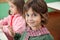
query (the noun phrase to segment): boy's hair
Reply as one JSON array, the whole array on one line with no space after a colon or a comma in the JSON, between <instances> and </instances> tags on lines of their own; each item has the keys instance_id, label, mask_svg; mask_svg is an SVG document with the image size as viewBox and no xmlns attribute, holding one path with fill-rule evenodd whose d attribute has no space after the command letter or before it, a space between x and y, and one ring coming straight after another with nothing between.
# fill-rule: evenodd
<instances>
[{"instance_id":1,"label":"boy's hair","mask_svg":"<svg viewBox=\"0 0 60 40\"><path fill-rule=\"evenodd\" d=\"M25 12L26 12L30 9L28 8L32 8L32 10L40 14L40 15L42 19L41 20L41 24L44 25L47 23L48 14L47 13L48 11L47 6L44 0L28 0L25 4L23 8L23 15L25 18Z\"/></svg>"},{"instance_id":2,"label":"boy's hair","mask_svg":"<svg viewBox=\"0 0 60 40\"><path fill-rule=\"evenodd\" d=\"M14 3L12 4L16 5L18 12L22 12L19 14L23 13L23 7L25 3L24 0L9 0L7 1Z\"/></svg>"}]
</instances>

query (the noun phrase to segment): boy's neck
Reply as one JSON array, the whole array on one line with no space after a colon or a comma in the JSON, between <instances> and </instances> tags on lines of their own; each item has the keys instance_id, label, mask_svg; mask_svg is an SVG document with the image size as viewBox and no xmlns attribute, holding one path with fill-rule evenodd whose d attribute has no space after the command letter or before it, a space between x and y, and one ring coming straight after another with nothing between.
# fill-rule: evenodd
<instances>
[{"instance_id":1,"label":"boy's neck","mask_svg":"<svg viewBox=\"0 0 60 40\"><path fill-rule=\"evenodd\" d=\"M37 30L41 28L43 26L39 25L35 27L31 27L32 30Z\"/></svg>"}]
</instances>

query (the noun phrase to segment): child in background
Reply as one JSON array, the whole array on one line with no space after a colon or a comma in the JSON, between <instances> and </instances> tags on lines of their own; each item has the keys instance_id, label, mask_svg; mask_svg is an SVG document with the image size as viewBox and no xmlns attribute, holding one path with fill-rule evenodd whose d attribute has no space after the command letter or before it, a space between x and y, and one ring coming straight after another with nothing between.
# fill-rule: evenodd
<instances>
[{"instance_id":1,"label":"child in background","mask_svg":"<svg viewBox=\"0 0 60 40\"><path fill-rule=\"evenodd\" d=\"M7 36L8 38L8 40L13 40L14 34L17 33L22 34L25 29L25 21L23 17L22 16L24 3L24 0L8 0L8 2L10 7L9 11L10 13L10 15L2 20L0 20L0 29L2 29ZM5 26L6 25L8 26ZM3 26L4 26L4 27L3 28Z\"/></svg>"},{"instance_id":2,"label":"child in background","mask_svg":"<svg viewBox=\"0 0 60 40\"><path fill-rule=\"evenodd\" d=\"M28 0L24 6L23 10L24 12L24 14L23 14L27 24L25 32L23 33L20 39L21 40L54 40L50 33L45 26L47 23L48 14L47 11L48 13L46 2L45 4L44 0Z\"/></svg>"}]
</instances>

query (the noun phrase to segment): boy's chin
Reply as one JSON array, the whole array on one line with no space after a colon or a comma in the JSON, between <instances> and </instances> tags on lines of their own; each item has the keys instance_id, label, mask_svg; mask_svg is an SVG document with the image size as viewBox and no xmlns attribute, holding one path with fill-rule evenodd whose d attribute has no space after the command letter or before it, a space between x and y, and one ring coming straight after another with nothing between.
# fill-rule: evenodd
<instances>
[{"instance_id":1,"label":"boy's chin","mask_svg":"<svg viewBox=\"0 0 60 40\"><path fill-rule=\"evenodd\" d=\"M35 25L28 25L31 27L35 27Z\"/></svg>"}]
</instances>

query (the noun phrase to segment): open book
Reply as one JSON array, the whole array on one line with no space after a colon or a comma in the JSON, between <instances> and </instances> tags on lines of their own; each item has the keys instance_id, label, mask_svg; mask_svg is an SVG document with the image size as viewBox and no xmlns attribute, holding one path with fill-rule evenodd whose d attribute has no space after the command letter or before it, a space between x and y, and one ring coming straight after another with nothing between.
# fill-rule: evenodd
<instances>
[{"instance_id":1,"label":"open book","mask_svg":"<svg viewBox=\"0 0 60 40\"><path fill-rule=\"evenodd\" d=\"M0 40L8 40L6 36L2 30L0 28Z\"/></svg>"}]
</instances>

